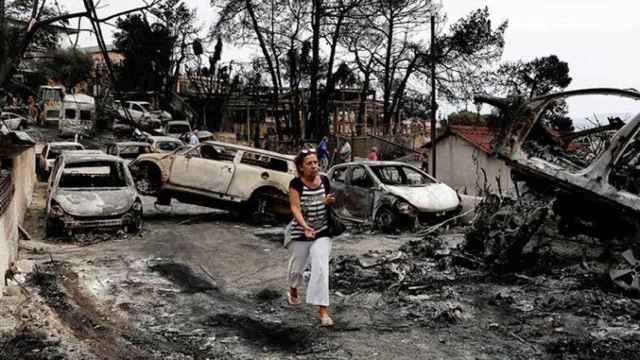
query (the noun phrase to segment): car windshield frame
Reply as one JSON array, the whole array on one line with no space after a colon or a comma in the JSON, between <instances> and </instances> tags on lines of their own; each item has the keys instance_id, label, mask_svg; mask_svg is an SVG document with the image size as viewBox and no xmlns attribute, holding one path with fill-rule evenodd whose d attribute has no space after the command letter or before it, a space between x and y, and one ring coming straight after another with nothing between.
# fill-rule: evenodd
<instances>
[{"instance_id":1,"label":"car windshield frame","mask_svg":"<svg viewBox=\"0 0 640 360\"><path fill-rule=\"evenodd\" d=\"M82 161L67 163L63 165L59 172L60 173L57 182L57 188L71 191L76 190L85 190L89 189L96 190L121 189L129 187L133 184L131 176L126 169L126 165L120 161L106 160L90 160L86 161ZM116 171L118 179L111 179L118 182L104 186L69 186L68 184L64 183L65 175L70 177L87 175L83 177L90 178L91 176L98 177L100 176L105 177L105 175L110 176L112 171ZM75 172L70 169L90 169L93 168L100 169L109 168L109 174L104 174L98 173L90 174L80 171ZM73 180L65 180L69 181Z\"/></svg>"},{"instance_id":2,"label":"car windshield frame","mask_svg":"<svg viewBox=\"0 0 640 360\"><path fill-rule=\"evenodd\" d=\"M437 183L437 181L427 174L414 167L404 164L385 164L381 165L370 165L369 167L376 178L383 184L391 186L404 186L417 187L426 186ZM400 182L392 181L387 177L382 174L383 168L393 168L397 170L399 176L401 177ZM418 174L422 177L422 181L419 183L410 182L405 170L407 169Z\"/></svg>"}]
</instances>

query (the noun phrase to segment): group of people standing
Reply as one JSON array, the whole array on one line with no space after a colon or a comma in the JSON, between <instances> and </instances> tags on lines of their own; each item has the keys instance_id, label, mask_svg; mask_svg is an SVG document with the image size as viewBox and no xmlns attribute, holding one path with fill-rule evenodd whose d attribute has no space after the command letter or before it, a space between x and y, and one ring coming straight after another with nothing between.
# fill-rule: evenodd
<instances>
[{"instance_id":1,"label":"group of people standing","mask_svg":"<svg viewBox=\"0 0 640 360\"><path fill-rule=\"evenodd\" d=\"M323 137L318 147L317 155L321 169L325 171L332 165L352 161L352 149L349 141L344 141L339 149L334 150L333 161L330 161L331 157L331 154L329 150L329 142L327 137ZM371 161L378 161L378 150L375 146L370 149L367 159Z\"/></svg>"}]
</instances>

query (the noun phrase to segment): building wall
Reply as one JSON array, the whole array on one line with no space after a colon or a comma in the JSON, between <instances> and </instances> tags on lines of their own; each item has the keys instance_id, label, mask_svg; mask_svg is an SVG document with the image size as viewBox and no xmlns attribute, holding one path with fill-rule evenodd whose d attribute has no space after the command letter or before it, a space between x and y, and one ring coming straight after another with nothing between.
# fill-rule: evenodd
<instances>
[{"instance_id":1,"label":"building wall","mask_svg":"<svg viewBox=\"0 0 640 360\"><path fill-rule=\"evenodd\" d=\"M480 195L481 190L485 187L484 176L481 169L485 170L488 184L486 184L491 192L498 193L497 175L500 179L500 185L503 193L515 193L514 186L511 177L510 169L503 160L499 159L494 156L490 156L457 136L453 135L449 135L437 143L436 154L436 174L438 179L444 182L453 188L471 195Z\"/></svg>"},{"instance_id":2,"label":"building wall","mask_svg":"<svg viewBox=\"0 0 640 360\"><path fill-rule=\"evenodd\" d=\"M18 249L18 226L23 221L26 209L30 203L35 183L37 181L35 171L35 147L31 147L23 151L13 158L13 179L14 189L13 198L8 208L0 217L0 275L4 275L10 263L16 260ZM0 281L0 297L4 286L4 276Z\"/></svg>"}]
</instances>

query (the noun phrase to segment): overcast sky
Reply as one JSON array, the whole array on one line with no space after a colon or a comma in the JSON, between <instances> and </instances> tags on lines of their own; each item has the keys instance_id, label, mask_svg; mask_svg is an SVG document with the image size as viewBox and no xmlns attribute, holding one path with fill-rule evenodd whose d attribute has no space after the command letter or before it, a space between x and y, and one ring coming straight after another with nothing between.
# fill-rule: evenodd
<instances>
[{"instance_id":1,"label":"overcast sky","mask_svg":"<svg viewBox=\"0 0 640 360\"><path fill-rule=\"evenodd\" d=\"M488 6L495 25L505 20L509 22L505 37L506 43L503 60L527 60L556 53L560 59L569 63L570 76L574 79L569 88L601 87L640 88L640 48L637 44L637 40L640 35L640 22L637 17L640 12L640 0L539 0L535 1L515 0L443 0L442 4L450 22L455 20L478 8ZM216 12L210 6L208 0L185 0L193 7L197 8L202 25L208 27L214 19ZM139 0L102 0L103 8L99 9L100 14L107 15L143 3ZM234 58L244 60L250 57L247 50L235 50L230 52L227 47L223 57L227 60ZM70 11L82 8L82 2L78 0L70 0L67 5ZM94 46L95 40L86 38L81 43Z\"/></svg>"}]
</instances>

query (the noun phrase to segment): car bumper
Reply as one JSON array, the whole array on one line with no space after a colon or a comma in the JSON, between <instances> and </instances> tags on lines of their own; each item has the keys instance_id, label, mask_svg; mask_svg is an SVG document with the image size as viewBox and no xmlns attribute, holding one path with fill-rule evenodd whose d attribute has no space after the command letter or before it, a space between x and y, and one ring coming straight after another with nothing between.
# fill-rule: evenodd
<instances>
[{"instance_id":1,"label":"car bumper","mask_svg":"<svg viewBox=\"0 0 640 360\"><path fill-rule=\"evenodd\" d=\"M418 212L417 217L418 221L422 224L436 224L442 222L451 218L459 214L462 210L462 206L459 206L454 209L446 211L436 212Z\"/></svg>"},{"instance_id":2,"label":"car bumper","mask_svg":"<svg viewBox=\"0 0 640 360\"><path fill-rule=\"evenodd\" d=\"M136 220L135 215L131 213L126 214L118 217L85 219L67 215L57 219L63 227L68 230L81 229L104 228L109 228L124 227L131 224L134 224Z\"/></svg>"}]
</instances>

